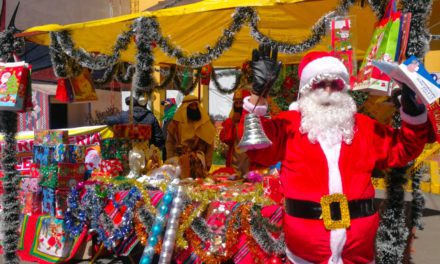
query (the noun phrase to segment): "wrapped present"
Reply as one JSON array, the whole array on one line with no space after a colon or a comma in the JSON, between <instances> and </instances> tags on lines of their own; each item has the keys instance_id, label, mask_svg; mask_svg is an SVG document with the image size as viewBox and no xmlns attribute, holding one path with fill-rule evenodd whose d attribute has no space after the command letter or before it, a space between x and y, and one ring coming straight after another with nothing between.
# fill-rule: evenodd
<instances>
[{"instance_id":1,"label":"wrapped present","mask_svg":"<svg viewBox=\"0 0 440 264\"><path fill-rule=\"evenodd\" d=\"M34 178L24 177L21 179L21 183L20 185L21 191L26 192L38 192L40 191L39 180L38 178Z\"/></svg>"},{"instance_id":2,"label":"wrapped present","mask_svg":"<svg viewBox=\"0 0 440 264\"><path fill-rule=\"evenodd\" d=\"M75 186L80 182L84 180L86 168L85 170L85 164L83 163L59 163L58 166L58 179L57 188L62 189L70 189L70 188Z\"/></svg>"},{"instance_id":3,"label":"wrapped present","mask_svg":"<svg viewBox=\"0 0 440 264\"><path fill-rule=\"evenodd\" d=\"M101 153L102 159L116 159L116 154L118 147L118 140L114 138L110 138L102 140L101 145Z\"/></svg>"},{"instance_id":4,"label":"wrapped present","mask_svg":"<svg viewBox=\"0 0 440 264\"><path fill-rule=\"evenodd\" d=\"M67 203L68 191L66 190L56 190L55 193L55 217L59 219L63 219L64 217L64 213L66 212L67 208Z\"/></svg>"},{"instance_id":5,"label":"wrapped present","mask_svg":"<svg viewBox=\"0 0 440 264\"><path fill-rule=\"evenodd\" d=\"M54 146L34 145L33 148L33 163L34 163L41 167L42 166L47 166L52 164L56 164L57 162L55 159L54 151L55 153L55 148Z\"/></svg>"},{"instance_id":6,"label":"wrapped present","mask_svg":"<svg viewBox=\"0 0 440 264\"><path fill-rule=\"evenodd\" d=\"M42 189L42 202L41 206L42 210L42 213L50 214L52 216L56 215L55 214L55 190L51 188L47 188L45 187L43 188Z\"/></svg>"},{"instance_id":7,"label":"wrapped present","mask_svg":"<svg viewBox=\"0 0 440 264\"><path fill-rule=\"evenodd\" d=\"M150 125L142 124L119 124L113 126L114 136L117 138L136 139L145 140L149 140L151 137L151 127Z\"/></svg>"},{"instance_id":8,"label":"wrapped present","mask_svg":"<svg viewBox=\"0 0 440 264\"><path fill-rule=\"evenodd\" d=\"M29 167L30 173L30 177L33 178L40 178L39 165L34 163L31 163Z\"/></svg>"},{"instance_id":9,"label":"wrapped present","mask_svg":"<svg viewBox=\"0 0 440 264\"><path fill-rule=\"evenodd\" d=\"M35 131L34 136L34 144L37 145L47 145L54 146L58 144L68 144L68 131L66 130L42 130L40 131Z\"/></svg>"},{"instance_id":10,"label":"wrapped present","mask_svg":"<svg viewBox=\"0 0 440 264\"><path fill-rule=\"evenodd\" d=\"M31 90L30 65L22 61L22 62L0 63L0 110L13 111L21 111L25 108L28 97L31 97Z\"/></svg>"},{"instance_id":11,"label":"wrapped present","mask_svg":"<svg viewBox=\"0 0 440 264\"><path fill-rule=\"evenodd\" d=\"M37 215L41 213L41 208L42 210L41 203L41 193L39 192L20 192L22 208L22 213L26 215Z\"/></svg>"},{"instance_id":12,"label":"wrapped present","mask_svg":"<svg viewBox=\"0 0 440 264\"><path fill-rule=\"evenodd\" d=\"M57 187L58 183L58 165L53 164L46 166L40 167L40 172L41 176L40 181L40 186L47 187L54 189Z\"/></svg>"},{"instance_id":13,"label":"wrapped present","mask_svg":"<svg viewBox=\"0 0 440 264\"><path fill-rule=\"evenodd\" d=\"M114 177L119 176L124 170L123 165L119 159L112 159L110 160L102 160L100 166L100 171L104 173L110 175Z\"/></svg>"},{"instance_id":14,"label":"wrapped present","mask_svg":"<svg viewBox=\"0 0 440 264\"><path fill-rule=\"evenodd\" d=\"M55 147L54 154L54 158L57 162L66 163L83 163L85 159L86 148L87 147L83 145L65 144L57 144Z\"/></svg>"},{"instance_id":15,"label":"wrapped present","mask_svg":"<svg viewBox=\"0 0 440 264\"><path fill-rule=\"evenodd\" d=\"M283 199L283 194L281 188L281 183L279 177L275 176L266 176L263 178L264 194L275 202L277 203L281 203Z\"/></svg>"}]
</instances>

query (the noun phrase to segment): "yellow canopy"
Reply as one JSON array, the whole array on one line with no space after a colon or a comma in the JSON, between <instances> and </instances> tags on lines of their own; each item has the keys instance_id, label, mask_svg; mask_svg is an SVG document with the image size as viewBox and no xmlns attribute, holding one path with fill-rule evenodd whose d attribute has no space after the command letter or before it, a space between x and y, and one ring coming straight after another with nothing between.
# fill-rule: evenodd
<instances>
[{"instance_id":1,"label":"yellow canopy","mask_svg":"<svg viewBox=\"0 0 440 264\"><path fill-rule=\"evenodd\" d=\"M54 24L34 27L25 31L26 39L44 45L50 45L49 31L69 30L76 47L82 47L89 52L98 52L106 54L110 54L119 34L128 28L136 18L143 16L156 16L161 28L162 35L169 37L173 44L183 49L188 55L197 52L205 52L208 45L212 47L221 35L223 31L231 22L231 17L236 7L247 6L255 7L260 19L258 26L259 30L273 39L293 43L298 43L310 36L312 26L326 13L335 9L340 1L334 0L313 1L293 0L234 0L224 1L206 0L193 4L150 12L137 13L118 17L62 26ZM350 14L354 19L354 36L356 40L354 44L356 55L359 59L363 57L370 41L376 20L377 19L367 3L363 9L358 3L350 7ZM216 66L239 66L250 57L251 50L259 45L252 37L248 26L244 26L238 34L232 47L212 63ZM177 59L168 57L157 47L154 51L155 63L175 63ZM133 41L126 51L121 52L121 60L134 63L136 51ZM285 63L297 63L303 54L288 55L280 53L279 59ZM324 40L314 48L324 50L328 42ZM434 15L431 18L431 24L435 24L439 18Z\"/></svg>"}]
</instances>

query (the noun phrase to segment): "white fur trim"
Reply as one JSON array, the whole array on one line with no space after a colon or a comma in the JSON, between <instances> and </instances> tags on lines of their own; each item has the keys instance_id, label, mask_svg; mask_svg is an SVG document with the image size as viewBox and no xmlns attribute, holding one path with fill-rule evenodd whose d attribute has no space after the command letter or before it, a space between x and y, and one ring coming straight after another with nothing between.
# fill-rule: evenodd
<instances>
[{"instance_id":1,"label":"white fur trim","mask_svg":"<svg viewBox=\"0 0 440 264\"><path fill-rule=\"evenodd\" d=\"M299 102L296 101L292 102L289 106L289 110L292 110L299 111L299 108L298 103Z\"/></svg>"},{"instance_id":2,"label":"white fur trim","mask_svg":"<svg viewBox=\"0 0 440 264\"><path fill-rule=\"evenodd\" d=\"M327 57L322 57L314 60L308 63L304 68L301 74L300 83L300 89L316 76L320 74L332 74L340 76L346 83L349 83L349 75L347 70L344 64L338 59L334 57L330 56L325 56Z\"/></svg>"},{"instance_id":3,"label":"white fur trim","mask_svg":"<svg viewBox=\"0 0 440 264\"><path fill-rule=\"evenodd\" d=\"M243 99L243 108L250 113L253 113L257 115L258 116L265 116L267 112L268 107L266 103L266 105L258 105L256 106L250 102L250 96L248 96Z\"/></svg>"},{"instance_id":4,"label":"white fur trim","mask_svg":"<svg viewBox=\"0 0 440 264\"><path fill-rule=\"evenodd\" d=\"M413 125L418 125L426 123L428 118L426 109L425 108L425 112L417 116L411 116L405 113L401 107L400 110L401 119L407 123Z\"/></svg>"},{"instance_id":5,"label":"white fur trim","mask_svg":"<svg viewBox=\"0 0 440 264\"><path fill-rule=\"evenodd\" d=\"M324 141L318 138L321 147L326 157L328 165L328 176L329 194L343 193L342 182L341 176L339 168L339 160L341 147L342 137L341 135L341 143L331 145ZM330 237L330 247L332 254L328 262L330 264L343 264L342 258L341 254L346 241L346 229L337 229L335 230L331 230Z\"/></svg>"},{"instance_id":6,"label":"white fur trim","mask_svg":"<svg viewBox=\"0 0 440 264\"><path fill-rule=\"evenodd\" d=\"M286 247L286 250L285 250L287 258L289 259L289 261L295 264L314 264L312 263L307 261L297 256Z\"/></svg>"}]
</instances>

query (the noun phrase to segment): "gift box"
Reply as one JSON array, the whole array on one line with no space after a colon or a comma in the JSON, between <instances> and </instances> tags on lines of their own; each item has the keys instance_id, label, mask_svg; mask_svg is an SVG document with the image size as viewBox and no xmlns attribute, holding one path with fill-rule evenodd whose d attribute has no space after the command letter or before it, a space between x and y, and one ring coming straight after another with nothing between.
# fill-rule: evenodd
<instances>
[{"instance_id":1,"label":"gift box","mask_svg":"<svg viewBox=\"0 0 440 264\"><path fill-rule=\"evenodd\" d=\"M71 187L75 187L78 183L84 180L86 168L85 170L85 164L83 163L59 163L58 166L58 179L57 188L62 189L70 189Z\"/></svg>"},{"instance_id":2,"label":"gift box","mask_svg":"<svg viewBox=\"0 0 440 264\"><path fill-rule=\"evenodd\" d=\"M146 140L150 140L151 136L151 127L150 125L142 124L119 124L113 126L114 136L117 138L135 139Z\"/></svg>"},{"instance_id":3,"label":"gift box","mask_svg":"<svg viewBox=\"0 0 440 264\"><path fill-rule=\"evenodd\" d=\"M55 214L55 190L51 188L43 187L42 190L42 202L41 206L42 210L40 211L45 214L49 214L52 216L56 215Z\"/></svg>"},{"instance_id":4,"label":"gift box","mask_svg":"<svg viewBox=\"0 0 440 264\"><path fill-rule=\"evenodd\" d=\"M102 160L100 164L100 170L105 174L115 177L120 175L124 170L123 165L119 159L113 159L109 160Z\"/></svg>"},{"instance_id":5,"label":"gift box","mask_svg":"<svg viewBox=\"0 0 440 264\"><path fill-rule=\"evenodd\" d=\"M101 145L101 153L102 159L116 159L116 155L118 144L118 140L114 138L108 138L110 139L106 139L102 140Z\"/></svg>"},{"instance_id":6,"label":"gift box","mask_svg":"<svg viewBox=\"0 0 440 264\"><path fill-rule=\"evenodd\" d=\"M47 145L54 146L58 144L68 144L68 131L66 130L43 130L39 131L35 131L34 136L34 145Z\"/></svg>"},{"instance_id":7,"label":"gift box","mask_svg":"<svg viewBox=\"0 0 440 264\"><path fill-rule=\"evenodd\" d=\"M281 183L279 177L275 176L265 176L263 179L264 194L275 202L280 204L283 198L283 194L281 191Z\"/></svg>"},{"instance_id":8,"label":"gift box","mask_svg":"<svg viewBox=\"0 0 440 264\"><path fill-rule=\"evenodd\" d=\"M40 178L39 165L35 163L31 163L29 167L30 173L30 177L33 178Z\"/></svg>"},{"instance_id":9,"label":"gift box","mask_svg":"<svg viewBox=\"0 0 440 264\"><path fill-rule=\"evenodd\" d=\"M57 187L58 183L58 165L53 164L46 166L40 167L40 172L41 176L40 181L40 186L46 187L54 189Z\"/></svg>"},{"instance_id":10,"label":"gift box","mask_svg":"<svg viewBox=\"0 0 440 264\"><path fill-rule=\"evenodd\" d=\"M38 192L40 191L39 180L38 178L23 177L21 180L20 187L21 191L24 192Z\"/></svg>"},{"instance_id":11,"label":"gift box","mask_svg":"<svg viewBox=\"0 0 440 264\"><path fill-rule=\"evenodd\" d=\"M39 167L43 166L47 166L52 164L56 164L57 162L55 159L55 154L54 156L55 150L55 146L35 145L33 147L33 163L38 165Z\"/></svg>"},{"instance_id":12,"label":"gift box","mask_svg":"<svg viewBox=\"0 0 440 264\"><path fill-rule=\"evenodd\" d=\"M55 193L55 217L59 219L63 219L64 217L64 213L66 212L67 208L67 199L69 191L65 190L56 190Z\"/></svg>"},{"instance_id":13,"label":"gift box","mask_svg":"<svg viewBox=\"0 0 440 264\"><path fill-rule=\"evenodd\" d=\"M54 154L54 158L57 162L64 163L83 163L85 159L86 148L87 147L83 145L65 144L57 144L55 147Z\"/></svg>"},{"instance_id":14,"label":"gift box","mask_svg":"<svg viewBox=\"0 0 440 264\"><path fill-rule=\"evenodd\" d=\"M31 215L37 215L41 213L41 193L39 192L20 192L20 197L22 208L22 214Z\"/></svg>"}]
</instances>

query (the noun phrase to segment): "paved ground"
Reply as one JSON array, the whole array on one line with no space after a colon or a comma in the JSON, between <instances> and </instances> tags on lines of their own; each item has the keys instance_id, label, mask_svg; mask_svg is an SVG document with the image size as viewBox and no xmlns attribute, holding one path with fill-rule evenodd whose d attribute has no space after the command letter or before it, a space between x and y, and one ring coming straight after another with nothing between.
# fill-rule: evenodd
<instances>
[{"instance_id":1,"label":"paved ground","mask_svg":"<svg viewBox=\"0 0 440 264\"><path fill-rule=\"evenodd\" d=\"M426 207L423 218L425 225L425 229L421 231L417 231L416 236L417 237L414 243L415 252L412 254L413 258L412 261L416 264L436 264L440 263L440 195L426 194ZM127 260L121 260L103 259L96 263L120 264L118 263L131 263ZM384 198L384 193L378 190L377 195L378 198ZM81 262L76 262L81 264L90 263L87 261L83 261ZM410 195L407 195L406 200L410 200ZM2 260L0 258L0 264L3 264ZM24 264L30 262L21 262Z\"/></svg>"}]
</instances>

